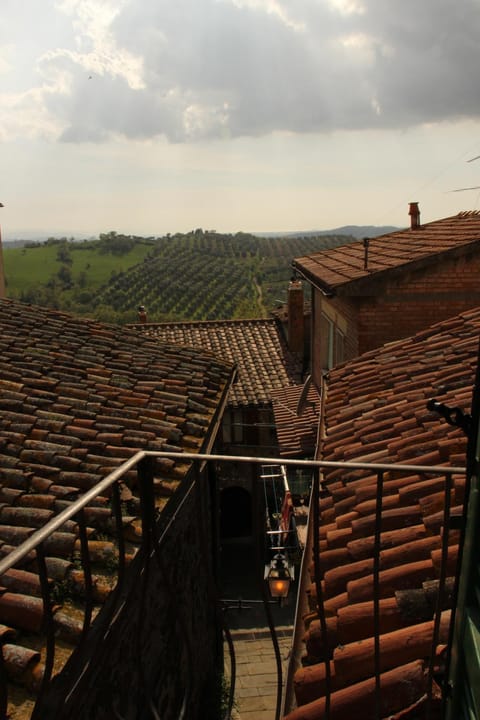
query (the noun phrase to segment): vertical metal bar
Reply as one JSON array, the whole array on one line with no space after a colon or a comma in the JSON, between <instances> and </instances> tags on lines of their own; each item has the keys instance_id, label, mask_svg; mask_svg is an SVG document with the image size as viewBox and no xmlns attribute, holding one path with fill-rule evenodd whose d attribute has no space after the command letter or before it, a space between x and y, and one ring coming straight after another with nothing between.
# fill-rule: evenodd
<instances>
[{"instance_id":1,"label":"vertical metal bar","mask_svg":"<svg viewBox=\"0 0 480 720\"><path fill-rule=\"evenodd\" d=\"M274 651L276 665L277 681L275 720L279 720L281 710L283 679L282 665L280 651L270 606L270 599L267 590L264 574L265 559L264 555L265 549L265 515L266 505L263 496L258 490L259 480L257 476L256 467L252 467L253 489L254 527L253 526L256 560L257 574L266 617Z\"/></svg>"},{"instance_id":2,"label":"vertical metal bar","mask_svg":"<svg viewBox=\"0 0 480 720\"><path fill-rule=\"evenodd\" d=\"M462 571L468 573L467 566L467 560L470 556L468 548L470 543L467 534L467 513L470 503L470 493L473 476L478 474L480 414L480 340L477 352L477 363L471 403L471 424L468 434L466 461L466 478L458 556L456 567L454 588L452 602L452 612L445 664L445 676L446 680L442 701L442 714L449 718L455 717L460 711L461 694L460 683L464 660L461 647L465 625L465 608L463 602L467 595L468 574L464 580L461 576ZM468 553L465 562L463 558L464 550Z\"/></svg>"},{"instance_id":3,"label":"vertical metal bar","mask_svg":"<svg viewBox=\"0 0 480 720\"><path fill-rule=\"evenodd\" d=\"M204 525L203 539L204 543L204 556L210 558L210 566L208 572L208 590L215 609L217 640L215 651L218 677L223 677L225 669L224 644L224 636L227 643L230 661L230 677L228 701L224 720L229 720L233 706L236 680L236 662L234 644L227 621L227 609L220 599L219 589L220 567L219 486L215 465L212 461L208 461L205 471L205 483L208 495L200 483L197 491L204 496L204 500L207 504L207 511L204 516L209 520Z\"/></svg>"},{"instance_id":4,"label":"vertical metal bar","mask_svg":"<svg viewBox=\"0 0 480 720\"><path fill-rule=\"evenodd\" d=\"M150 457L144 457L138 464L138 481L140 493L140 504L142 528L142 546L146 551L151 550L153 529L155 518L155 503L153 487L153 479L154 459Z\"/></svg>"},{"instance_id":5,"label":"vertical metal bar","mask_svg":"<svg viewBox=\"0 0 480 720\"><path fill-rule=\"evenodd\" d=\"M153 486L154 470L154 463L148 463L139 468L139 481L142 487L142 523L143 533L148 536L146 548L146 562L142 586L142 598L146 592L149 561L153 557L161 573L165 589L171 601L175 602L178 594L169 577L160 547L165 534L159 539L155 514L155 499ZM186 649L187 668L184 674L185 685L182 704L177 716L177 720L182 720L186 717L191 705L192 685L195 670L194 663L194 652L188 627L178 608L176 615L177 626L181 638ZM198 465L193 465L189 473L193 475L192 488L198 492ZM146 685L143 681L144 676L141 661L139 664L142 681L142 692L147 692ZM141 654L140 643L138 647L139 658ZM140 619L140 627L143 627L143 619ZM198 511L198 516L201 517L202 513ZM139 631L139 644L141 635Z\"/></svg>"},{"instance_id":6,"label":"vertical metal bar","mask_svg":"<svg viewBox=\"0 0 480 720\"><path fill-rule=\"evenodd\" d=\"M112 487L112 508L117 535L118 551L117 587L115 591L119 591L123 585L125 571L125 542L123 532L123 523L119 485L117 481Z\"/></svg>"},{"instance_id":7,"label":"vertical metal bar","mask_svg":"<svg viewBox=\"0 0 480 720\"><path fill-rule=\"evenodd\" d=\"M84 511L82 508L77 515L77 520L79 528L79 534L81 549L81 562L84 575L85 593L85 607L84 618L81 641L83 641L90 627L93 609L93 588L91 568L87 531Z\"/></svg>"},{"instance_id":8,"label":"vertical metal bar","mask_svg":"<svg viewBox=\"0 0 480 720\"><path fill-rule=\"evenodd\" d=\"M52 608L47 570L44 552L42 543L36 547L36 552L38 571L42 595L43 607L43 626L45 631L46 641L46 654L44 672L40 689L36 701L34 710L31 716L31 720L36 720L40 718L39 709L41 701L50 683L54 664L55 646L55 633Z\"/></svg>"},{"instance_id":9,"label":"vertical metal bar","mask_svg":"<svg viewBox=\"0 0 480 720\"><path fill-rule=\"evenodd\" d=\"M141 551L143 555L143 565L139 580L139 592L137 612L137 631L135 647L136 665L136 670L138 681L136 703L138 709L146 706L146 696L150 702L151 697L145 676L142 647L143 638L145 630L145 602L150 573L150 565L152 553L156 550L153 535L153 529L155 517L155 503L153 487L153 474L154 462L153 458L144 457L139 463L137 469L138 485L139 489L142 532Z\"/></svg>"},{"instance_id":10,"label":"vertical metal bar","mask_svg":"<svg viewBox=\"0 0 480 720\"><path fill-rule=\"evenodd\" d=\"M324 716L325 720L330 720L331 691L331 685L330 655L328 647L327 627L322 586L321 582L320 563L320 544L319 540L320 534L320 469L315 467L313 477L312 497L313 523L313 543L314 565L317 600L317 610L325 649L325 682L326 686L325 705L325 711Z\"/></svg>"},{"instance_id":11,"label":"vertical metal bar","mask_svg":"<svg viewBox=\"0 0 480 720\"><path fill-rule=\"evenodd\" d=\"M384 482L383 471L379 471L377 475L377 490L375 520L374 551L373 566L373 584L374 588L373 595L374 625L374 658L375 680L375 720L380 720L382 716L381 709L381 681L380 677L381 671L380 638L380 599L379 594L380 555L381 541L382 519L383 486Z\"/></svg>"},{"instance_id":12,"label":"vertical metal bar","mask_svg":"<svg viewBox=\"0 0 480 720\"><path fill-rule=\"evenodd\" d=\"M8 698L7 673L6 675L5 661L3 654L3 642L0 648L0 720L7 720Z\"/></svg>"},{"instance_id":13,"label":"vertical metal bar","mask_svg":"<svg viewBox=\"0 0 480 720\"><path fill-rule=\"evenodd\" d=\"M445 477L445 493L443 519L442 550L441 561L441 565L434 620L428 673L427 692L426 720L430 718L432 709L433 691L433 679L436 651L438 643L444 592L447 573L447 567L449 544L450 517L451 501L452 479L451 473L447 473Z\"/></svg>"}]
</instances>

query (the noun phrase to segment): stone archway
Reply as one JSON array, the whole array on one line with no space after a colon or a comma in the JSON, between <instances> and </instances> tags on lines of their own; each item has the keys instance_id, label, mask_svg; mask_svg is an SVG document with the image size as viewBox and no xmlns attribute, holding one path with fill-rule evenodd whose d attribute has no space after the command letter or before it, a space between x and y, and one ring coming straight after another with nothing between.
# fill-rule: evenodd
<instances>
[{"instance_id":1,"label":"stone archway","mask_svg":"<svg viewBox=\"0 0 480 720\"><path fill-rule=\"evenodd\" d=\"M222 539L230 538L251 537L252 533L252 500L250 492L244 488L239 486L230 486L223 489L220 494L220 534Z\"/></svg>"}]
</instances>

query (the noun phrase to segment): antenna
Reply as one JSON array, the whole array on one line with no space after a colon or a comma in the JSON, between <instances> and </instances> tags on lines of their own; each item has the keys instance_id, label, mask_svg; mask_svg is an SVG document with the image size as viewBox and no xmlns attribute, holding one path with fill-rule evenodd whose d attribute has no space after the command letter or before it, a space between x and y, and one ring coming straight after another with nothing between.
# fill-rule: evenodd
<instances>
[{"instance_id":1,"label":"antenna","mask_svg":"<svg viewBox=\"0 0 480 720\"><path fill-rule=\"evenodd\" d=\"M480 186L471 186L473 187L468 187L464 188L456 189L448 191L446 192L453 193L462 192L467 191L476 190L480 189Z\"/></svg>"},{"instance_id":2,"label":"antenna","mask_svg":"<svg viewBox=\"0 0 480 720\"><path fill-rule=\"evenodd\" d=\"M308 375L305 381L297 404L297 408L296 412L297 416L300 416L308 405L314 406L314 403L310 402L309 404L307 401L308 394L311 384L312 380L312 376Z\"/></svg>"},{"instance_id":3,"label":"antenna","mask_svg":"<svg viewBox=\"0 0 480 720\"><path fill-rule=\"evenodd\" d=\"M473 187L468 187L447 191L450 193L462 192L466 191L479 190L480 186L471 186ZM480 155L478 155L474 157L468 160L467 159L467 163L473 162L479 159L480 159Z\"/></svg>"}]
</instances>

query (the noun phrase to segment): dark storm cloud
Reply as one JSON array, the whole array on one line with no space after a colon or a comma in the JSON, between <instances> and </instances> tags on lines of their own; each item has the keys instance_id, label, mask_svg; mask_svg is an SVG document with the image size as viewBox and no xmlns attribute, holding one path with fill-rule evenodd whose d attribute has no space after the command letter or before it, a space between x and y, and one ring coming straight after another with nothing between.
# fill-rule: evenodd
<instances>
[{"instance_id":1,"label":"dark storm cloud","mask_svg":"<svg viewBox=\"0 0 480 720\"><path fill-rule=\"evenodd\" d=\"M358 0L357 11L348 12L348 4L314 0L292 0L288 2L267 3L215 0L131 0L117 16L111 29L118 47L143 60L142 86L132 88L122 76L112 77L107 72L87 83L84 77L75 80L70 97L50 98L51 109L62 117L67 128L62 138L69 141L102 140L115 132L135 139L163 135L175 142L215 137L255 136L280 130L300 133L360 128L402 128L429 122L439 122L464 117L476 118L480 113L478 70L479 61L480 7L479 0L388 0ZM74 61L57 56L52 62L70 64Z\"/></svg>"}]
</instances>

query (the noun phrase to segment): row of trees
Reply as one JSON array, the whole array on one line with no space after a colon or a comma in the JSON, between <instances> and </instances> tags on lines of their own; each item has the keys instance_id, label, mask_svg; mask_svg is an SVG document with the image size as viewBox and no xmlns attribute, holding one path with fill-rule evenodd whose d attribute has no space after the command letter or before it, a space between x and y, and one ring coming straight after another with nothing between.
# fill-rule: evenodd
<instances>
[{"instance_id":1,"label":"row of trees","mask_svg":"<svg viewBox=\"0 0 480 720\"><path fill-rule=\"evenodd\" d=\"M146 305L149 321L186 320L208 320L264 316L286 296L286 289L291 273L291 262L293 258L347 242L349 238L342 236L262 238L243 233L223 234L198 228L189 233L169 235L159 238L143 238L111 232L103 234L95 241L73 242L63 238L49 238L43 252L56 250L51 274L47 281L21 290L19 296L22 300L64 309L110 322L135 322L139 305ZM98 268L105 268L106 278L98 284ZM34 250L40 264L43 246L37 245ZM132 258L137 258L136 264L131 265Z\"/></svg>"}]
</instances>

